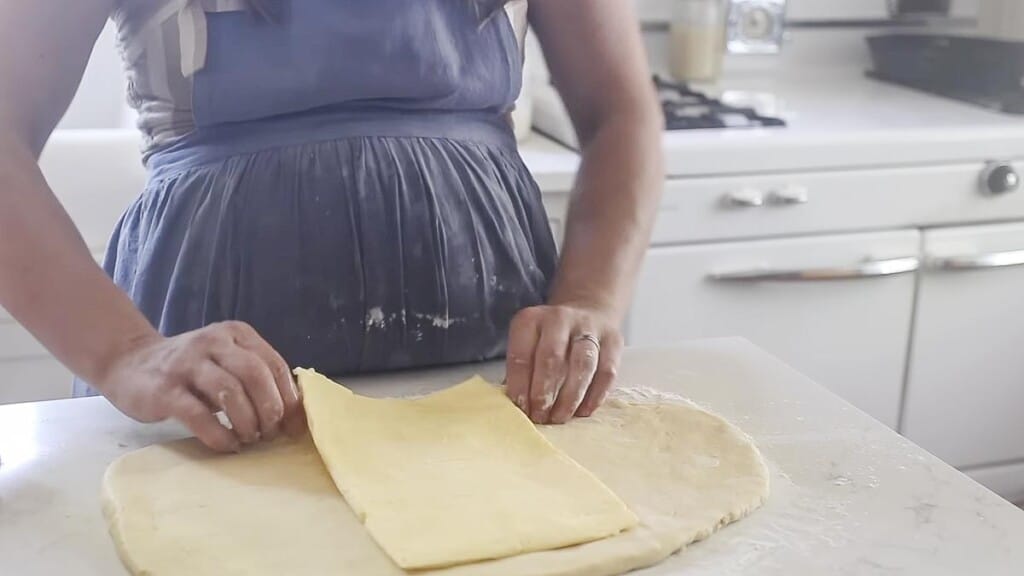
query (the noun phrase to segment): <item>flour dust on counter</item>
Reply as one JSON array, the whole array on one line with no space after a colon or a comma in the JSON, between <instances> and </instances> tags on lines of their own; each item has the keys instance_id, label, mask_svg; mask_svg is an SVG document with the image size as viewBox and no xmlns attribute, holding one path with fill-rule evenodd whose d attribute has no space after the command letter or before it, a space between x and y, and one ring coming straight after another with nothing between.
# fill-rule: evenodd
<instances>
[{"instance_id":1,"label":"flour dust on counter","mask_svg":"<svg viewBox=\"0 0 1024 576\"><path fill-rule=\"evenodd\" d=\"M406 573L382 549L335 486L314 443L309 439L282 440L235 455L214 455L192 439L152 446L123 456L109 467L104 479L104 510L121 559L133 574L207 576L300 573L305 575L336 574L339 570L366 576L400 576ZM563 548L529 552L503 558L413 572L433 576L613 576L658 563L688 545L751 513L763 504L768 494L768 468L750 438L725 420L678 397L638 390L619 393L591 418L575 420L563 426L539 426L543 439L612 490L640 520L635 527L610 537ZM461 532L459 514L438 516L425 542ZM414 400L365 400L385 409L393 403L437 403L437 393ZM399 471L390 481L414 483L421 479ZM495 386L490 391L512 410L516 407ZM493 483L480 486L496 498L503 488ZM354 460L350 472L358 474L363 465ZM481 430L464 430L463 435L473 438Z\"/></svg>"}]
</instances>

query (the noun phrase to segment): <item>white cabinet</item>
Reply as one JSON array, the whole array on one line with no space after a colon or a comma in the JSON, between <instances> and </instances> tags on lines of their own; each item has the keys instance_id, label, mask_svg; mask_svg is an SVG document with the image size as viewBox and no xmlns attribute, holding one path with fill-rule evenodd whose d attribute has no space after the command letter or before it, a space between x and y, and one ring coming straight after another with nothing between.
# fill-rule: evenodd
<instances>
[{"instance_id":1,"label":"white cabinet","mask_svg":"<svg viewBox=\"0 0 1024 576\"><path fill-rule=\"evenodd\" d=\"M651 248L641 275L625 335L631 345L657 345L677 339L743 335L889 426L897 426L914 299L915 277L920 234L915 230Z\"/></svg>"},{"instance_id":2,"label":"white cabinet","mask_svg":"<svg viewBox=\"0 0 1024 576\"><path fill-rule=\"evenodd\" d=\"M0 387L0 404L62 399L70 397L72 391L73 375L51 356L45 354L28 358L0 360L3 371L4 382Z\"/></svg>"},{"instance_id":3,"label":"white cabinet","mask_svg":"<svg viewBox=\"0 0 1024 576\"><path fill-rule=\"evenodd\" d=\"M67 398L71 396L73 375L59 362L25 329L18 324L4 308L0 307L0 371L4 375L0 382L0 404L14 403ZM102 258L102 254L98 252L92 254L98 263Z\"/></svg>"},{"instance_id":4,"label":"white cabinet","mask_svg":"<svg viewBox=\"0 0 1024 576\"><path fill-rule=\"evenodd\" d=\"M40 160L40 166L54 192L78 228L97 261L101 260L109 237L121 212L144 187L145 172L140 159L140 137L135 130L96 131L90 130L60 130L54 133ZM0 369L4 377L0 380L0 404L70 397L72 385L72 375L0 306Z\"/></svg>"},{"instance_id":5,"label":"white cabinet","mask_svg":"<svg viewBox=\"0 0 1024 576\"><path fill-rule=\"evenodd\" d=\"M1024 288L1024 223L934 230L924 233L924 250L929 262L921 276L902 431L906 436L949 463L961 467L1024 461ZM1024 469L1020 469L1019 487L1024 490Z\"/></svg>"},{"instance_id":6,"label":"white cabinet","mask_svg":"<svg viewBox=\"0 0 1024 576\"><path fill-rule=\"evenodd\" d=\"M1024 461L1015 464L999 465L967 470L966 474L978 482L1011 502L1017 503L1020 507L1024 507Z\"/></svg>"}]
</instances>

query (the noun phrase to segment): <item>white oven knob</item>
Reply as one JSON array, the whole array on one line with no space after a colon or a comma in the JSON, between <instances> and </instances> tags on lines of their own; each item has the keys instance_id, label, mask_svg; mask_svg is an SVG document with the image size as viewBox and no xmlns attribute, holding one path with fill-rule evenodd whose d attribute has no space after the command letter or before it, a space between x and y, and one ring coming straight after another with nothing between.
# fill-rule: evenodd
<instances>
[{"instance_id":1,"label":"white oven knob","mask_svg":"<svg viewBox=\"0 0 1024 576\"><path fill-rule=\"evenodd\" d=\"M782 189L773 191L769 193L767 200L770 204L779 205L798 205L807 203L809 200L808 190L800 186L790 186Z\"/></svg>"},{"instance_id":2,"label":"white oven knob","mask_svg":"<svg viewBox=\"0 0 1024 576\"><path fill-rule=\"evenodd\" d=\"M1000 195L1017 191L1021 186L1021 178L1019 174L1011 164L1002 162L992 162L987 165L981 176L981 186L983 191L989 194L996 195Z\"/></svg>"},{"instance_id":3,"label":"white oven knob","mask_svg":"<svg viewBox=\"0 0 1024 576\"><path fill-rule=\"evenodd\" d=\"M752 188L745 188L740 190L728 193L723 198L723 203L728 206L735 207L759 207L764 205L765 201L764 194L759 190Z\"/></svg>"}]
</instances>

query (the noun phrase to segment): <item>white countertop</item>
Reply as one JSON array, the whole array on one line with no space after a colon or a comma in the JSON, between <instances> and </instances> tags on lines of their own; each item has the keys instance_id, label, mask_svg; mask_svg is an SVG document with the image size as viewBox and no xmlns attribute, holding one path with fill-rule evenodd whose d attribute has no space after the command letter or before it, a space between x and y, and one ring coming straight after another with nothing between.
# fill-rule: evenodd
<instances>
[{"instance_id":1,"label":"white countertop","mask_svg":"<svg viewBox=\"0 0 1024 576\"><path fill-rule=\"evenodd\" d=\"M579 154L572 150L540 134L535 132L519 143L519 152L542 192L551 193L569 192L574 182L580 161Z\"/></svg>"},{"instance_id":2,"label":"white countertop","mask_svg":"<svg viewBox=\"0 0 1024 576\"><path fill-rule=\"evenodd\" d=\"M713 90L725 93L728 101L739 96L738 103L755 102L761 114L780 115L789 123L785 128L666 132L664 143L669 156L667 165L670 175L682 176L817 169L853 168L948 162L965 162L1024 157L1024 116L1010 115L868 78L860 68L842 68L835 70L812 69L803 72L749 73L726 78Z\"/></svg>"},{"instance_id":3,"label":"white countertop","mask_svg":"<svg viewBox=\"0 0 1024 576\"><path fill-rule=\"evenodd\" d=\"M761 114L783 117L789 125L782 128L667 131L663 137L667 173L671 178L756 173L884 167L917 164L954 163L1024 158L1024 116L1015 116L868 78L863 68L850 66L834 68L811 67L806 69L768 68L730 73L714 86L694 86L709 95L725 94L726 102L756 108ZM540 106L559 107L560 103L544 91Z\"/></svg>"},{"instance_id":4,"label":"white countertop","mask_svg":"<svg viewBox=\"0 0 1024 576\"><path fill-rule=\"evenodd\" d=\"M1024 563L1024 513L743 340L716 340L687 343L674 348L628 351L622 371L623 386L649 386L684 395L734 421L754 438L772 467L772 495L761 511L642 574L728 575L865 574L961 575L966 574L1020 574ZM5 573L22 576L109 575L124 574L107 534L100 510L99 489L104 468L121 453L183 435L174 425L143 426L128 420L99 398L0 407L0 556ZM365 392L382 395L421 392L455 382L477 369L493 377L500 373L500 364L360 379L348 383Z\"/></svg>"}]
</instances>

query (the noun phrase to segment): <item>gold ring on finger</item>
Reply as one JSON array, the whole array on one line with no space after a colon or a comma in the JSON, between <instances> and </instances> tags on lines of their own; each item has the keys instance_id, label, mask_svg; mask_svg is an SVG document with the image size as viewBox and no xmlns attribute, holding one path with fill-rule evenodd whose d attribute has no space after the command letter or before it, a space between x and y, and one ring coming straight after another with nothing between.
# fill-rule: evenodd
<instances>
[{"instance_id":1,"label":"gold ring on finger","mask_svg":"<svg viewBox=\"0 0 1024 576\"><path fill-rule=\"evenodd\" d=\"M582 332L573 338L573 343L586 341L591 342L600 352L601 345L600 341L597 336L592 333L586 332Z\"/></svg>"}]
</instances>

